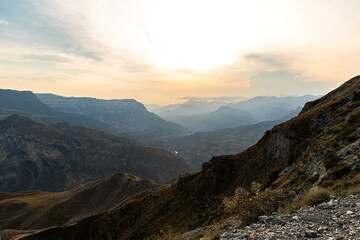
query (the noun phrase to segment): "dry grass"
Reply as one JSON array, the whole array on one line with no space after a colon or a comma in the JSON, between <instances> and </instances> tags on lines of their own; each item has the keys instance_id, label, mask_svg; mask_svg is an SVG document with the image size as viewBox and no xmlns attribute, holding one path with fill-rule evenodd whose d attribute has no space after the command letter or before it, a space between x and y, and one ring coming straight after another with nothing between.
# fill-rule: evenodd
<instances>
[{"instance_id":1,"label":"dry grass","mask_svg":"<svg viewBox=\"0 0 360 240\"><path fill-rule=\"evenodd\" d=\"M216 228L215 230L210 233L207 234L203 237L201 238L204 240L218 240L220 238L221 232L219 228Z\"/></svg>"},{"instance_id":2,"label":"dry grass","mask_svg":"<svg viewBox=\"0 0 360 240\"><path fill-rule=\"evenodd\" d=\"M310 190L301 197L300 199L296 200L287 206L279 210L279 212L284 213L291 213L301 208L302 207L315 206L321 203L329 201L331 192L327 189L323 188L315 188Z\"/></svg>"},{"instance_id":3,"label":"dry grass","mask_svg":"<svg viewBox=\"0 0 360 240\"><path fill-rule=\"evenodd\" d=\"M360 194L360 186L356 186L354 187L349 189L346 193L346 195L355 195Z\"/></svg>"}]
</instances>

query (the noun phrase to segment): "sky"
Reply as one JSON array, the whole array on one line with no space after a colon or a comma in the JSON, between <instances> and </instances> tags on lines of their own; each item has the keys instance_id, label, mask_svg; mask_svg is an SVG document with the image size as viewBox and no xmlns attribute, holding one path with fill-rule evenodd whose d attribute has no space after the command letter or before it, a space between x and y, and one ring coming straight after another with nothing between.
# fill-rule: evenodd
<instances>
[{"instance_id":1,"label":"sky","mask_svg":"<svg viewBox=\"0 0 360 240\"><path fill-rule=\"evenodd\" d=\"M314 94L324 94L360 73L360 0L354 0L163 0L0 0L0 89L30 90L39 93L53 93L65 96L85 96L108 99L135 99L144 103L170 104L191 99L239 99L262 95L276 96Z\"/></svg>"}]
</instances>

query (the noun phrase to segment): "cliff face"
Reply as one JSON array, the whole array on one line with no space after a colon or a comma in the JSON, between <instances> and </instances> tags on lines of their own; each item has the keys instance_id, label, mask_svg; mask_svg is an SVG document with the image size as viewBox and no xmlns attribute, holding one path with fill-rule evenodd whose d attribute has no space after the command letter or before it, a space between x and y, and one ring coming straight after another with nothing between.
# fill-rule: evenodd
<instances>
[{"instance_id":1,"label":"cliff face","mask_svg":"<svg viewBox=\"0 0 360 240\"><path fill-rule=\"evenodd\" d=\"M82 183L103 178L118 172L129 172L143 178L150 178L159 183L165 183L180 174L191 170L188 165L168 152L158 149L144 147L132 146L128 140L95 130L79 127L74 127L64 124L49 127L18 115L13 115L0 122L0 191L13 192L30 190L59 191L67 190Z\"/></svg>"},{"instance_id":2,"label":"cliff face","mask_svg":"<svg viewBox=\"0 0 360 240\"><path fill-rule=\"evenodd\" d=\"M25 239L48 239L56 236L56 239L115 239L144 239L158 235L167 230L182 232L211 223L222 218L224 214L222 203L224 197L231 196L236 188L240 186L247 188L254 182L261 183L263 188L270 188L281 189L298 194L313 186L332 186L339 189L360 183L359 167L360 105L360 77L355 77L327 95L315 101L308 103L298 117L276 126L271 130L266 132L264 136L257 144L242 152L234 155L215 157L203 165L201 172L182 178L170 187L139 200L108 212L93 219L86 219L73 226L65 228L56 228L31 236Z\"/></svg>"}]
</instances>

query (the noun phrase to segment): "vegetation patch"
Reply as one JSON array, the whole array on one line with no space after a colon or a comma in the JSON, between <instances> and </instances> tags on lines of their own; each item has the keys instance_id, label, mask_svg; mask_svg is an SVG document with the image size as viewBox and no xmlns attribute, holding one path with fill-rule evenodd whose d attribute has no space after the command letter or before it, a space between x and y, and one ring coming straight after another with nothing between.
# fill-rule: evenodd
<instances>
[{"instance_id":1,"label":"vegetation patch","mask_svg":"<svg viewBox=\"0 0 360 240\"><path fill-rule=\"evenodd\" d=\"M294 212L302 207L315 206L321 203L326 202L330 200L330 192L328 189L322 188L315 188L310 190L306 193L299 199L293 202L287 206L280 210L280 212L285 213L290 213Z\"/></svg>"},{"instance_id":2,"label":"vegetation patch","mask_svg":"<svg viewBox=\"0 0 360 240\"><path fill-rule=\"evenodd\" d=\"M351 168L345 163L341 163L343 164L340 164L334 168L332 168L329 172L330 177L334 179L338 179L342 177L351 171Z\"/></svg>"},{"instance_id":3,"label":"vegetation patch","mask_svg":"<svg viewBox=\"0 0 360 240\"><path fill-rule=\"evenodd\" d=\"M233 197L224 199L223 204L225 206L225 210L229 213L238 215L242 225L247 225L255 221L259 215L268 215L278 209L283 195L283 191L272 190L268 190L260 191L260 184L253 183L250 191L248 191L241 187L237 188Z\"/></svg>"},{"instance_id":4,"label":"vegetation patch","mask_svg":"<svg viewBox=\"0 0 360 240\"><path fill-rule=\"evenodd\" d=\"M354 187L349 189L346 194L349 195L355 195L360 194L360 186L356 186Z\"/></svg>"},{"instance_id":5,"label":"vegetation patch","mask_svg":"<svg viewBox=\"0 0 360 240\"><path fill-rule=\"evenodd\" d=\"M359 101L360 99L360 91L356 92L354 92L352 97L352 101Z\"/></svg>"},{"instance_id":6,"label":"vegetation patch","mask_svg":"<svg viewBox=\"0 0 360 240\"><path fill-rule=\"evenodd\" d=\"M338 164L339 160L339 159L336 155L336 151L333 151L325 155L325 158L323 159L323 163L326 169L330 169L334 167Z\"/></svg>"},{"instance_id":7,"label":"vegetation patch","mask_svg":"<svg viewBox=\"0 0 360 240\"><path fill-rule=\"evenodd\" d=\"M308 182L313 183L317 182L319 179L319 174L314 174L316 175L310 176L307 180Z\"/></svg>"}]
</instances>

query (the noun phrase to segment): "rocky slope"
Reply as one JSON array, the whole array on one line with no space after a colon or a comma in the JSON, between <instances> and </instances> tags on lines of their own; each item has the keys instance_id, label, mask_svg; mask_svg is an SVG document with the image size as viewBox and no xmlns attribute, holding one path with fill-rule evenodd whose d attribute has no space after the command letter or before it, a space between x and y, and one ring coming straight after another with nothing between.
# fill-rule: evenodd
<instances>
[{"instance_id":1,"label":"rocky slope","mask_svg":"<svg viewBox=\"0 0 360 240\"><path fill-rule=\"evenodd\" d=\"M207 163L203 165L201 172L181 178L170 187L147 196L139 201L135 201L93 218L87 218L72 226L46 230L24 239L153 239L157 236L163 238L166 231L178 232L185 232L198 227L207 225L225 218L223 198L233 196L235 189L240 186L246 189L250 188L252 182L258 182L262 188L282 189L287 194L289 199L314 186L327 186L339 191L353 185L360 185L359 167L360 158L358 151L360 142L359 138L360 122L360 77L355 77L320 99L306 104L303 110L298 117L276 126L271 130L266 132L264 136L257 144L238 154L226 156L214 157Z\"/></svg>"},{"instance_id":2,"label":"rocky slope","mask_svg":"<svg viewBox=\"0 0 360 240\"><path fill-rule=\"evenodd\" d=\"M180 174L189 171L190 167L186 163L164 150L130 145L129 140L95 130L79 127L72 127L67 124L60 124L49 127L18 115L13 115L0 122L0 191L13 192L32 190L55 191L64 191L82 183L103 178L118 172L128 172L143 178L150 178L159 183L165 183Z\"/></svg>"},{"instance_id":3,"label":"rocky slope","mask_svg":"<svg viewBox=\"0 0 360 240\"><path fill-rule=\"evenodd\" d=\"M290 214L279 214L275 212L269 216L260 216L258 222L245 227L239 227L239 223L233 222L229 224L219 238L221 240L261 239L265 240L276 239L316 239L339 240L346 239L351 240L360 239L360 195L351 195L346 197L337 199L331 199L329 202L323 203L315 207L302 208L297 212Z\"/></svg>"},{"instance_id":4,"label":"rocky slope","mask_svg":"<svg viewBox=\"0 0 360 240\"><path fill-rule=\"evenodd\" d=\"M0 235L5 239L21 230L39 229L53 226L68 225L76 222L84 218L104 212L116 206L120 206L131 200L139 198L150 192L160 189L162 187L148 180L143 180L135 176L128 174L118 173L110 177L82 185L68 191L56 193L48 192L33 191L18 193L0 193L0 230Z\"/></svg>"},{"instance_id":5,"label":"rocky slope","mask_svg":"<svg viewBox=\"0 0 360 240\"><path fill-rule=\"evenodd\" d=\"M84 115L103 123L112 126L118 133L128 133L137 136L156 138L168 138L182 136L187 134L188 130L178 124L164 120L153 113L147 111L143 104L131 99L113 100L105 100L92 98L78 97L64 97L51 94L37 94L37 97L43 102L52 108L58 111L73 114L79 114Z\"/></svg>"}]
</instances>

